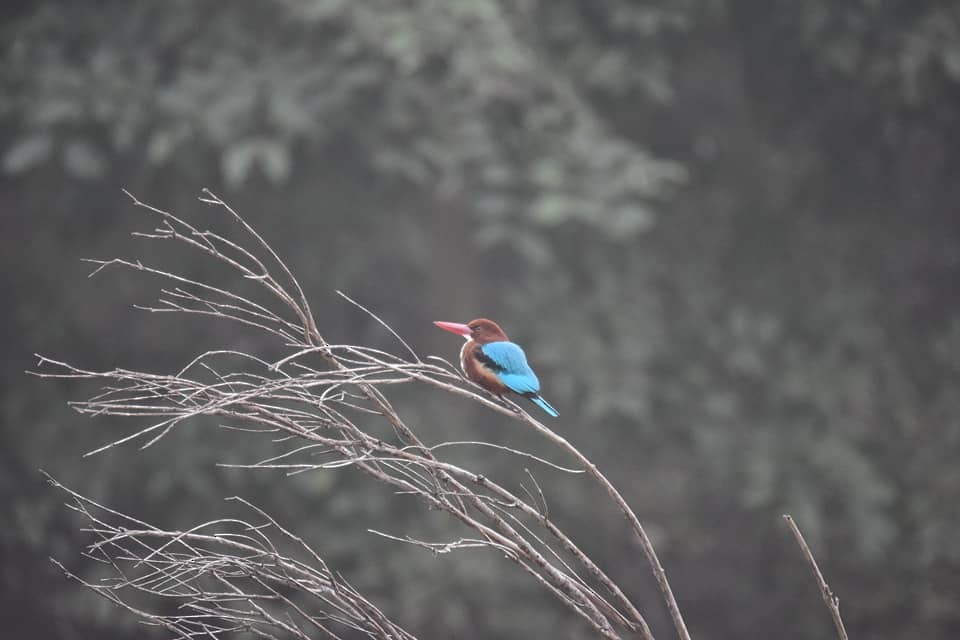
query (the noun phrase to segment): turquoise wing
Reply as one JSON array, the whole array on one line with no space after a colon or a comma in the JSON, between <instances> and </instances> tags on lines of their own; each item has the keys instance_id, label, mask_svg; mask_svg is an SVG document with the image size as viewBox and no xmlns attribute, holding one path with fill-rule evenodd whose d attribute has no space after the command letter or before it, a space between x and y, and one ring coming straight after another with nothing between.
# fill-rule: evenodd
<instances>
[{"instance_id":1,"label":"turquoise wing","mask_svg":"<svg viewBox=\"0 0 960 640\"><path fill-rule=\"evenodd\" d=\"M521 347L511 342L502 341L488 343L482 346L480 350L483 356L481 360L485 366L494 371L502 383L513 392L520 394L537 394L540 389L540 384L536 375L527 362L525 355Z\"/></svg>"}]
</instances>

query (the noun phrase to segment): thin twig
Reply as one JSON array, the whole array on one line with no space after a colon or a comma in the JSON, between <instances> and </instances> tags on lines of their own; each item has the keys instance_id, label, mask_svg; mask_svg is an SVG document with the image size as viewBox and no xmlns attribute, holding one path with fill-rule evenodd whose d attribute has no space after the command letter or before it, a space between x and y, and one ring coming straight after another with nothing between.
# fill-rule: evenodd
<instances>
[{"instance_id":1,"label":"thin twig","mask_svg":"<svg viewBox=\"0 0 960 640\"><path fill-rule=\"evenodd\" d=\"M816 580L823 600L831 614L838 636L840 640L849 640L839 611L839 597L833 593L826 582L810 549L792 516L784 513L783 518L791 530Z\"/></svg>"},{"instance_id":2,"label":"thin twig","mask_svg":"<svg viewBox=\"0 0 960 640\"><path fill-rule=\"evenodd\" d=\"M420 362L420 358L410 345L387 323L367 308L338 289L336 293L343 298L366 313L381 325L399 341L411 355L415 361Z\"/></svg>"}]
</instances>

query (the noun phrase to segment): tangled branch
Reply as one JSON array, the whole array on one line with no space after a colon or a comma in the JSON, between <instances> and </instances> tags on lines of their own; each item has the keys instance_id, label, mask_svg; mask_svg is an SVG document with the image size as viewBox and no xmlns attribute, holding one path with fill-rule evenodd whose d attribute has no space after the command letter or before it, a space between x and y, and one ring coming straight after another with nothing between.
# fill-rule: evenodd
<instances>
[{"instance_id":1,"label":"tangled branch","mask_svg":"<svg viewBox=\"0 0 960 640\"><path fill-rule=\"evenodd\" d=\"M98 380L103 393L72 405L81 414L147 418L150 424L88 453L95 454L135 440L148 448L187 420L199 416L216 416L226 428L269 433L291 445L284 453L243 467L284 469L290 472L351 467L403 493L417 496L432 509L445 512L474 533L468 538L433 543L380 532L375 533L442 553L473 547L489 547L510 560L605 638L619 638L623 629L645 640L654 638L642 613L620 587L551 519L544 494L530 469L526 471L534 490L524 487L522 496L495 480L439 456L447 446L495 446L523 460L568 473L586 473L607 493L639 540L681 640L690 638L664 571L637 516L609 480L578 449L511 402L492 399L441 358L421 358L384 321L343 295L395 335L409 354L409 359L368 347L328 343L320 333L301 288L292 273L261 236L220 199L206 190L201 200L226 212L245 238L241 242L134 199L135 205L160 218L156 230L135 235L157 241L172 241L203 252L259 287L275 304L258 303L236 285L220 287L130 259L97 260L94 273L113 265L155 274L170 284L148 311L196 314L237 322L279 338L286 353L272 362L237 351L218 350L200 354L174 375L119 369L95 371L41 356L38 376ZM90 552L116 570L118 578L89 587L147 620L187 637L205 634L214 637L242 628L267 638L278 632L296 638L311 637L309 629L335 637L331 622L380 638L411 638L326 567L320 557L301 544L309 563L281 557L265 531L300 542L259 509L264 527L238 521L211 521L186 532L164 531L141 523L70 492L76 508L87 518L97 539ZM565 452L574 462L573 468L524 451L487 443L424 444L382 393L390 384L424 384L461 396L516 419ZM186 612L161 616L131 605L127 591L183 600ZM287 596L283 587L292 587L312 598L321 614ZM394 429L395 441L375 437L371 425L382 419ZM127 524L109 524L98 513L106 512ZM132 562L134 573L120 570Z\"/></svg>"},{"instance_id":2,"label":"tangled branch","mask_svg":"<svg viewBox=\"0 0 960 640\"><path fill-rule=\"evenodd\" d=\"M335 639L339 630L350 629L368 637L407 640L413 638L329 568L309 546L261 510L239 498L231 498L243 503L265 521L257 526L237 519L220 519L198 525L187 531L167 531L114 511L76 493L50 478L52 484L70 495L71 508L83 515L96 541L89 545L86 555L111 569L111 574L97 582L83 580L56 563L70 577L77 580L101 596L142 618L148 625L159 626L184 639L197 637L222 638L240 630L265 638L275 638L277 633L305 640L312 638L314 630ZM174 614L153 613L132 605L130 592L177 603ZM296 559L291 552L280 553L270 533L290 543L305 559Z\"/></svg>"}]
</instances>

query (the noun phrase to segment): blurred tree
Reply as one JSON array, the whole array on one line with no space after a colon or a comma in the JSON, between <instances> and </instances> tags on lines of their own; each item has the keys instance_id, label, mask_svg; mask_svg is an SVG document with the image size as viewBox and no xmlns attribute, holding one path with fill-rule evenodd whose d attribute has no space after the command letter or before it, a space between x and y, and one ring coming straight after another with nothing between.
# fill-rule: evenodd
<instances>
[{"instance_id":1,"label":"blurred tree","mask_svg":"<svg viewBox=\"0 0 960 640\"><path fill-rule=\"evenodd\" d=\"M216 2L40 2L11 7L0 38L0 230L8 242L0 256L0 295L18 302L3 319L4 388L2 489L20 524L2 539L4 556L21 558L2 573L3 591L52 594L20 614L37 622L54 610L62 629L99 622L123 632L107 612L94 615L54 575L32 573L52 547L75 548L74 534L39 484L22 485L38 465L107 503L133 505L187 522L226 490L267 497L323 535L325 556L342 560L360 587L376 584L423 636L503 636L527 620L529 636L568 633L565 619L532 612L539 602L525 582L488 590L505 578L481 562L465 560L440 576L432 559L370 541L384 565L355 567L356 522L383 518L402 528L404 510L386 496L345 497L355 481L346 476L303 478L269 495L260 480L209 471L226 453L186 431L164 452L113 457L95 469L75 457L105 439L59 408L77 389L37 387L19 376L33 350L109 366L136 360L167 371L199 349L245 339L244 335L132 316L118 303L150 300L142 281L113 276L90 284L76 273L76 258L122 251L127 224L118 186L171 209L187 208L197 186L222 189L291 261L333 334L384 344L384 336L325 295L339 287L370 304L429 352L450 347L428 333L428 319L494 315L526 346L575 438L584 437L653 527L694 635L808 637L830 624L777 516L789 510L807 534L842 601L852 636L949 638L957 633L960 562L950 536L956 525L958 420L960 228L954 205L960 200L960 8L945 2L699 0L634 2L628 0L351 2L338 0L215 3ZM557 480L565 509L610 523L596 541L611 560L631 550L613 515L600 512L579 484ZM451 406L399 397L410 416L467 433L490 420L473 414L451 426ZM410 575L429 576L436 594L463 590L438 613L425 607L432 594L398 590Z\"/></svg>"}]
</instances>

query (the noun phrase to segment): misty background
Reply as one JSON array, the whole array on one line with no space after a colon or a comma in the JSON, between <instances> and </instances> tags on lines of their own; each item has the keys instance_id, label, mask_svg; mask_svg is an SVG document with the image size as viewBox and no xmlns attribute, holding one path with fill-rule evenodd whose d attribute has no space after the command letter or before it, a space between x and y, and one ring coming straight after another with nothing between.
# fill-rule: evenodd
<instances>
[{"instance_id":1,"label":"misty background","mask_svg":"<svg viewBox=\"0 0 960 640\"><path fill-rule=\"evenodd\" d=\"M208 186L258 229L300 278L326 339L403 351L382 328L334 294L338 288L373 310L422 353L455 359L461 342L430 323L492 317L524 348L560 418L548 423L590 457L617 484L651 534L694 639L831 637L831 620L780 514L792 513L814 550L854 638L947 639L960 634L960 5L941 1L557 0L256 1L118 0L102 2L11 2L0 11L0 395L0 611L4 638L154 638L136 620L62 576L49 557L91 577L96 569L79 554L90 538L39 469L104 504L164 527L184 527L230 511L222 498L238 494L271 511L394 619L422 638L581 638L589 630L513 566L488 552L437 555L365 533L369 529L443 537L448 523L347 469L296 476L216 467L216 463L258 460L257 441L186 424L146 451L135 443L84 459L83 454L133 429L131 424L80 417L66 405L97 390L27 376L39 353L97 370L123 366L169 374L206 349L231 347L280 358L284 348L229 324L136 311L157 298L157 282L144 274L107 270L91 280L82 258L138 257L201 278L212 275L203 256L169 252L128 235L156 226L120 190L182 216L214 216L196 197ZM620 515L584 481L569 478L545 487L552 514L641 604L659 638L673 637L655 585ZM402 416L426 441L479 439L532 448L543 446L504 417L411 384L390 395Z\"/></svg>"}]
</instances>

